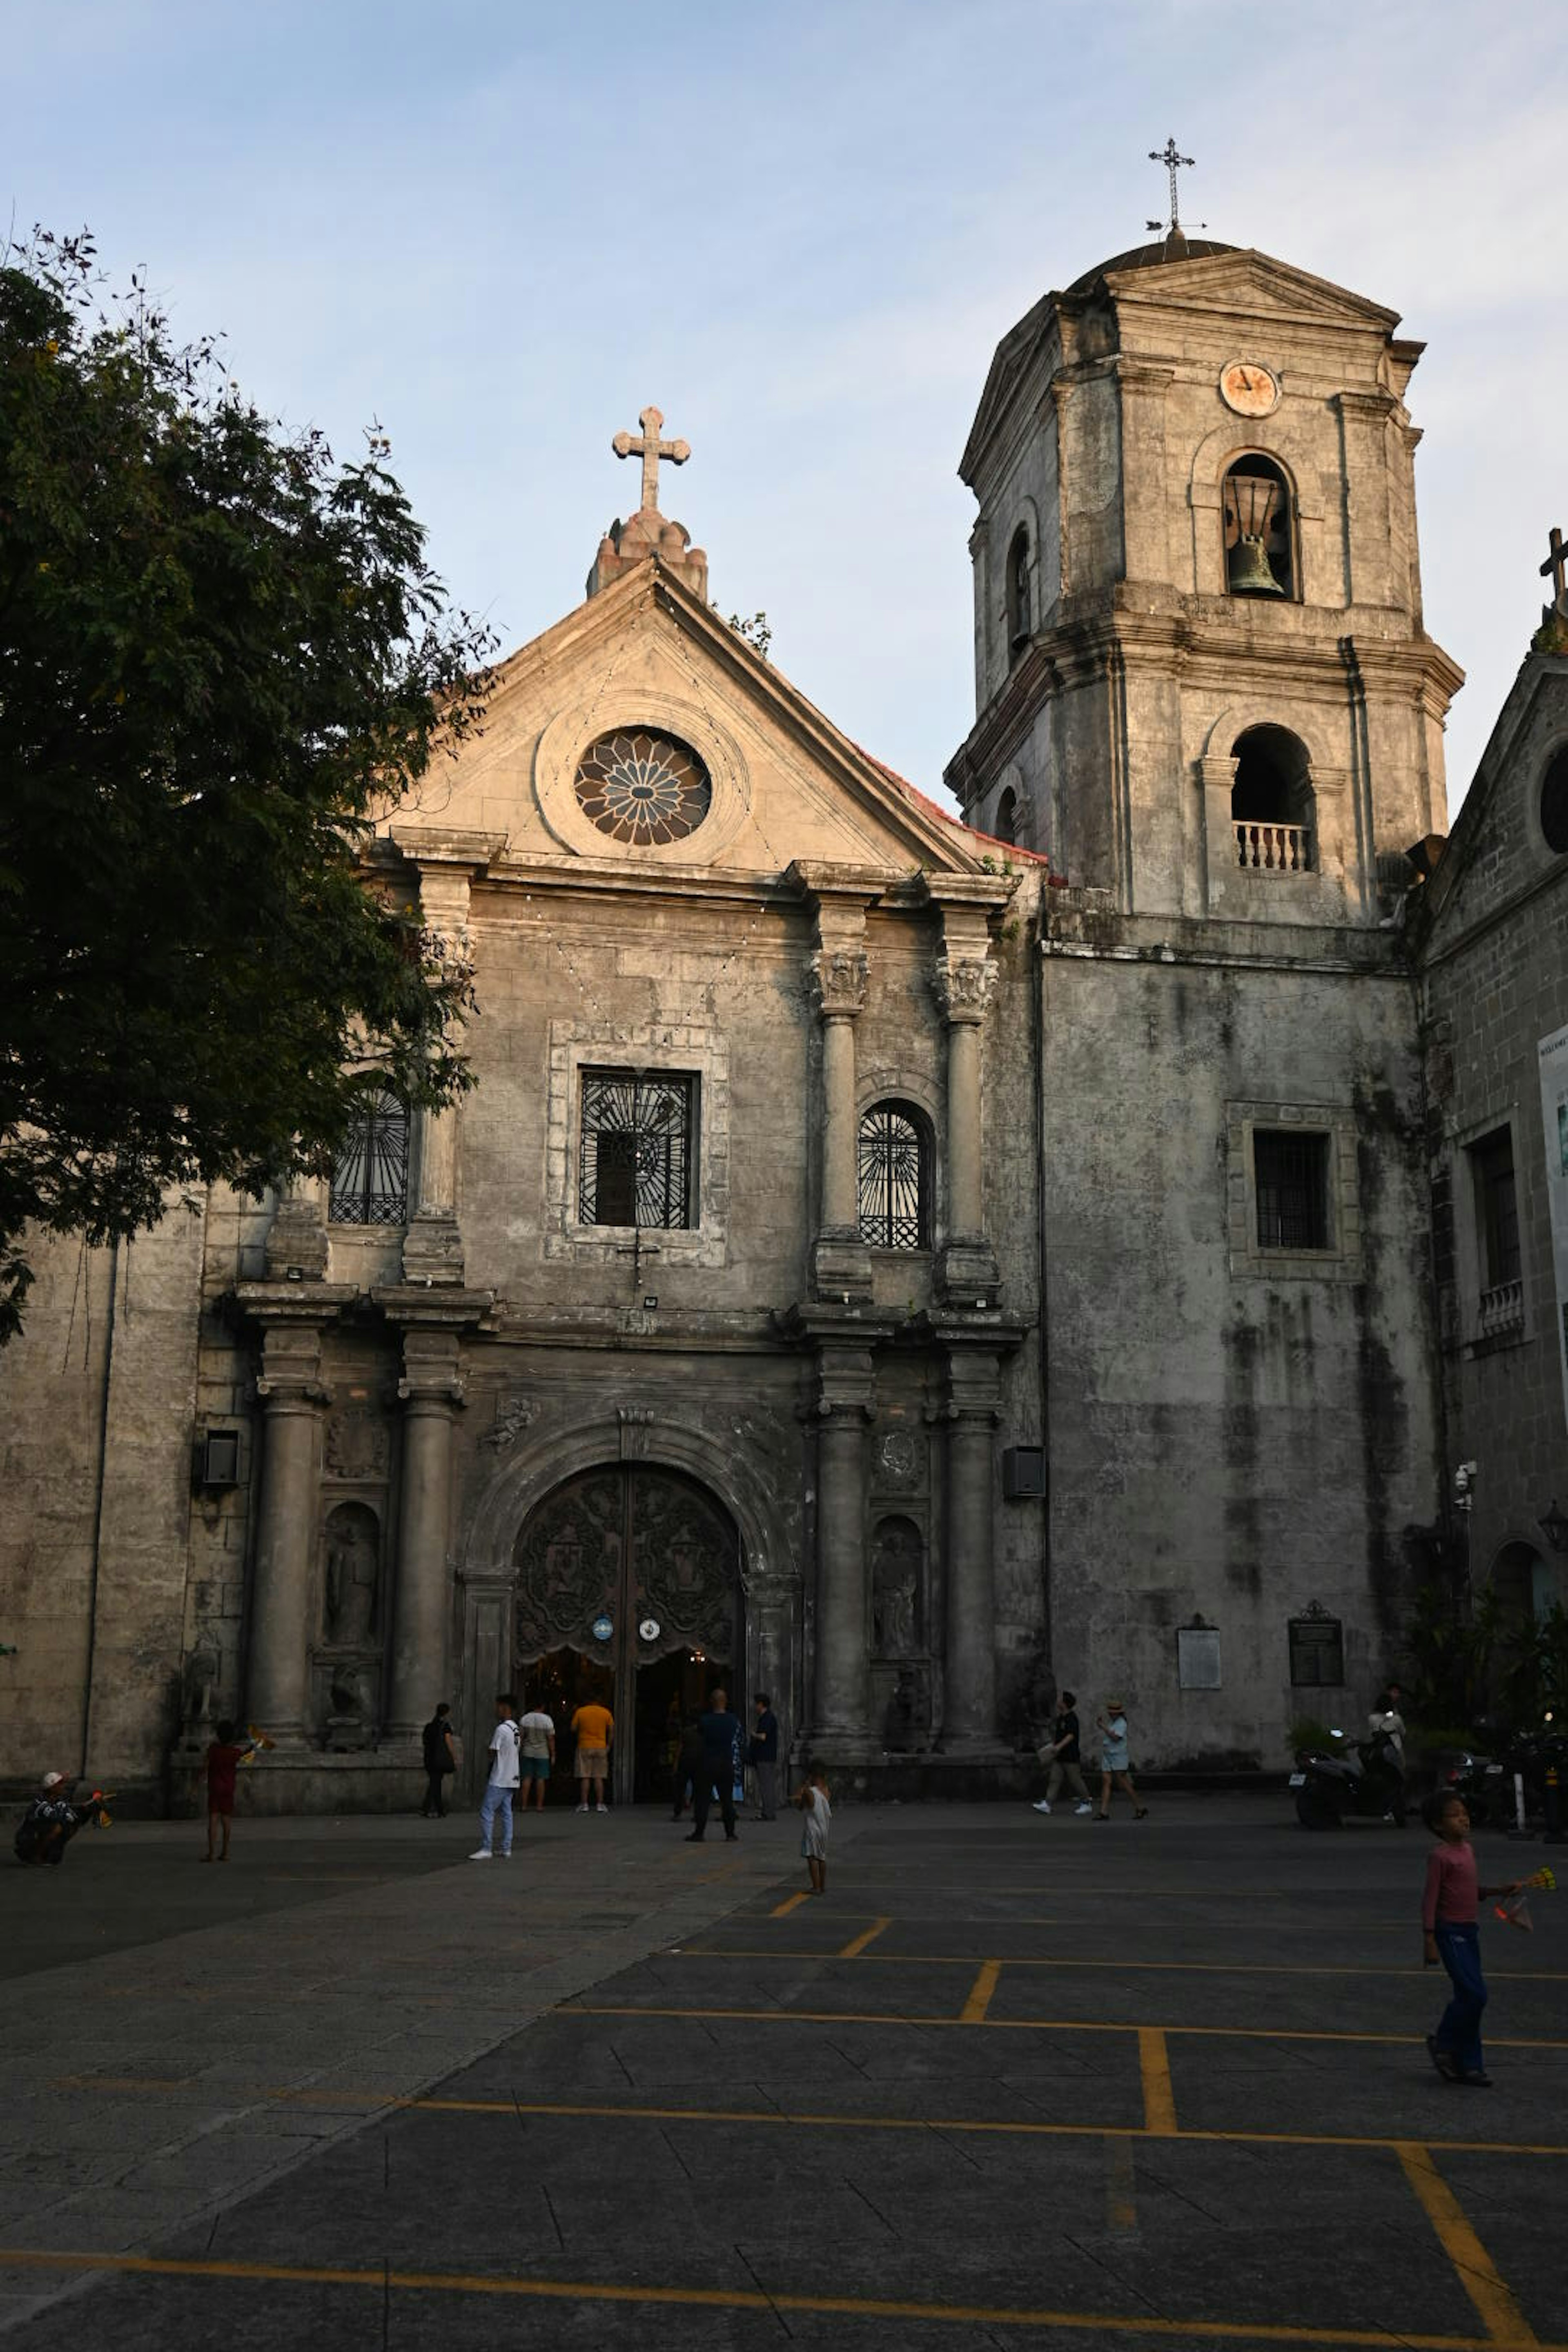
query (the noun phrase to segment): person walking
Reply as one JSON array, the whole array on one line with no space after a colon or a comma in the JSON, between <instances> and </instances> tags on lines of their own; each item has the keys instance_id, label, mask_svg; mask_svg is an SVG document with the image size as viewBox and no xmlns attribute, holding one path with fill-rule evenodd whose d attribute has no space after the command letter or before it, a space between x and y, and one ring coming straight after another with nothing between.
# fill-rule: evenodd
<instances>
[{"instance_id":1,"label":"person walking","mask_svg":"<svg viewBox=\"0 0 1568 2352\"><path fill-rule=\"evenodd\" d=\"M695 1787L703 1769L704 1754L699 1717L695 1714L684 1724L674 1769L672 1820L678 1821L682 1818L689 1797L694 1799Z\"/></svg>"},{"instance_id":2,"label":"person walking","mask_svg":"<svg viewBox=\"0 0 1568 2352\"><path fill-rule=\"evenodd\" d=\"M1106 1700L1106 1713L1095 1719L1101 1737L1100 1771L1101 1779L1100 1807L1094 1817L1101 1822L1110 1819L1110 1806L1113 1780L1132 1801L1135 1820L1145 1819L1148 1808L1140 1801L1131 1775L1127 1725L1124 1708L1119 1697Z\"/></svg>"},{"instance_id":3,"label":"person walking","mask_svg":"<svg viewBox=\"0 0 1568 2352\"><path fill-rule=\"evenodd\" d=\"M806 1863L812 1894L821 1895L826 1892L826 1866L831 1822L830 1793L823 1769L813 1766L793 1801L804 1815L801 1853Z\"/></svg>"},{"instance_id":4,"label":"person walking","mask_svg":"<svg viewBox=\"0 0 1568 2352\"><path fill-rule=\"evenodd\" d=\"M424 1768L426 1777L426 1789L422 1811L422 1818L445 1818L447 1811L444 1796L443 1780L456 1771L456 1759L452 1746L449 1703L440 1702L432 1717L423 1728L422 1738Z\"/></svg>"},{"instance_id":5,"label":"person walking","mask_svg":"<svg viewBox=\"0 0 1568 2352\"><path fill-rule=\"evenodd\" d=\"M531 1793L536 1811L543 1811L546 1788L555 1758L556 1745L553 1719L547 1712L534 1707L519 1717L521 1793L519 1810L526 1813Z\"/></svg>"},{"instance_id":6,"label":"person walking","mask_svg":"<svg viewBox=\"0 0 1568 2352\"><path fill-rule=\"evenodd\" d=\"M1479 1900L1519 1893L1521 1881L1489 1887L1479 1885L1475 1854L1468 1842L1469 1818L1463 1798L1450 1790L1438 1790L1426 1799L1422 1814L1437 1843L1428 1854L1422 1908L1424 1965L1446 1967L1453 1993L1436 2031L1426 2037L1427 2052L1443 2080L1475 2087L1491 2087L1491 2079L1485 2067L1479 2023L1489 1998L1481 1967L1478 1920Z\"/></svg>"},{"instance_id":7,"label":"person walking","mask_svg":"<svg viewBox=\"0 0 1568 2352\"><path fill-rule=\"evenodd\" d=\"M1081 1769L1080 1728L1073 1692L1063 1690L1058 1696L1050 1741L1037 1751L1039 1761L1049 1765L1045 1798L1035 1802L1034 1811L1048 1816L1063 1784L1076 1796L1075 1814L1087 1817L1093 1811Z\"/></svg>"},{"instance_id":8,"label":"person walking","mask_svg":"<svg viewBox=\"0 0 1568 2352\"><path fill-rule=\"evenodd\" d=\"M206 1749L207 1808L207 1846L204 1862L227 1861L236 1794L236 1777L238 1767L261 1743L254 1738L243 1743L235 1742L235 1725L227 1718L215 1724L215 1738Z\"/></svg>"},{"instance_id":9,"label":"person walking","mask_svg":"<svg viewBox=\"0 0 1568 2352\"><path fill-rule=\"evenodd\" d=\"M608 1811L605 1798L609 1753L613 1744L615 1726L611 1710L598 1702L588 1702L576 1708L570 1721L576 1745L574 1768L579 1788L578 1814L590 1811L590 1790L597 1812Z\"/></svg>"},{"instance_id":10,"label":"person walking","mask_svg":"<svg viewBox=\"0 0 1568 2352\"><path fill-rule=\"evenodd\" d=\"M718 1791L726 1841L737 1838L734 1789L743 1733L741 1722L728 1708L728 1695L722 1687L716 1687L710 1692L709 1710L700 1717L699 1726L704 1759L694 1783L694 1829L687 1842L702 1842L714 1791Z\"/></svg>"},{"instance_id":11,"label":"person walking","mask_svg":"<svg viewBox=\"0 0 1568 2352\"><path fill-rule=\"evenodd\" d=\"M771 1822L776 1819L779 1727L767 1693L759 1693L754 1701L754 1726L747 1754L756 1774L758 1799L758 1821Z\"/></svg>"},{"instance_id":12,"label":"person walking","mask_svg":"<svg viewBox=\"0 0 1568 2352\"><path fill-rule=\"evenodd\" d=\"M480 1844L468 1858L475 1862L492 1858L495 1818L500 1813L502 1842L500 1851L501 1858L510 1858L513 1838L513 1794L520 1781L519 1748L514 1696L510 1693L498 1695L496 1701L497 1722L489 1750L490 1769L480 1809Z\"/></svg>"}]
</instances>

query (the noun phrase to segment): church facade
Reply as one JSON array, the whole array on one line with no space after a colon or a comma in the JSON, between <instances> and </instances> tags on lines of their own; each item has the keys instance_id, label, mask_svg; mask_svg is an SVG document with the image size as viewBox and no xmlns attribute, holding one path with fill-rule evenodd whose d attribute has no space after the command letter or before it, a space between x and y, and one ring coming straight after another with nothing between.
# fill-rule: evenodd
<instances>
[{"instance_id":1,"label":"church facade","mask_svg":"<svg viewBox=\"0 0 1568 2352\"><path fill-rule=\"evenodd\" d=\"M962 824L850 742L710 605L706 559L658 502L686 449L643 413L640 505L600 543L583 604L501 667L485 734L379 828L366 880L404 897L474 985L473 1091L439 1117L377 1104L331 1181L257 1204L217 1192L126 1250L46 1249L26 1334L0 1359L6 1777L78 1767L161 1803L194 1804L200 1748L219 1713L267 1728L251 1798L275 1810L407 1804L424 1718L446 1696L475 1756L498 1689L522 1689L561 1715L589 1695L613 1706L618 1799L661 1795L679 1717L713 1681L771 1695L793 1744L868 1794L1016 1788L1055 1688L1125 1699L1147 1764L1278 1769L1293 1715L1347 1706L1394 1663L1410 1591L1451 1524L1453 1412L1434 1255L1428 920L1409 916L1442 829L1442 719L1460 676L1422 626L1407 383L1418 355L1390 312L1258 254L1184 243L1178 233L1047 297L999 346L962 465L974 495L976 724L946 772ZM1563 1457L1564 1424L1543 1409L1532 1478Z\"/></svg>"}]
</instances>

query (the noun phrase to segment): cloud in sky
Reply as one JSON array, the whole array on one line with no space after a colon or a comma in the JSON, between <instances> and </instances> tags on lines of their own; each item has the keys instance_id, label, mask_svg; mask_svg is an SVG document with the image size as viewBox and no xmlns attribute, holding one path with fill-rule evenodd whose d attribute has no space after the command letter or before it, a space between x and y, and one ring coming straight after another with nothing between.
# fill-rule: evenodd
<instances>
[{"instance_id":1,"label":"cloud in sky","mask_svg":"<svg viewBox=\"0 0 1568 2352\"><path fill-rule=\"evenodd\" d=\"M1537 619L1546 526L1568 520L1568 468L1557 420L1568 355L1557 194L1568 142L1568 52L1546 0L1485 14L1468 0L1373 0L1261 16L1253 0L815 0L648 10L594 0L571 10L510 0L345 0L245 11L171 0L5 1L0 188L21 226L91 224L118 274L143 262L185 329L226 328L235 373L292 424L319 423L343 446L378 415L452 591L521 643L575 604L600 531L636 495L607 443L651 399L695 452L668 500L709 551L722 608L768 609L780 665L846 730L929 789L973 718L968 535L973 504L953 472L994 342L1041 292L1138 239L1164 187L1144 153L1172 132L1197 158L1184 205L1223 240L1258 247L1394 307L1429 348L1413 384L1428 626L1470 673L1449 730L1449 793L1456 805Z\"/></svg>"}]
</instances>

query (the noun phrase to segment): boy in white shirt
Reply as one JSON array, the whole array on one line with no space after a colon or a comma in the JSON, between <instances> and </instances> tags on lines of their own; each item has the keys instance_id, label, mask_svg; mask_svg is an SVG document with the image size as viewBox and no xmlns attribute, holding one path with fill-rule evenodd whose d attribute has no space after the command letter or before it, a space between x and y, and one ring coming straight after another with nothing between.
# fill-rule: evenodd
<instances>
[{"instance_id":1,"label":"boy in white shirt","mask_svg":"<svg viewBox=\"0 0 1568 2352\"><path fill-rule=\"evenodd\" d=\"M512 1694L501 1694L496 1698L497 1726L489 1750L490 1770L480 1810L480 1845L468 1858L476 1861L491 1859L494 1819L499 1811L502 1827L501 1858L510 1858L512 1848L513 1824L512 1801L520 1779L518 1730L514 1718L515 1702Z\"/></svg>"},{"instance_id":2,"label":"boy in white shirt","mask_svg":"<svg viewBox=\"0 0 1568 2352\"><path fill-rule=\"evenodd\" d=\"M535 1707L521 1715L516 1727L521 1741L521 1784L520 1811L528 1811L531 1791L534 1798L536 1811L543 1811L545 1790L557 1751L553 1721L548 1713Z\"/></svg>"}]
</instances>

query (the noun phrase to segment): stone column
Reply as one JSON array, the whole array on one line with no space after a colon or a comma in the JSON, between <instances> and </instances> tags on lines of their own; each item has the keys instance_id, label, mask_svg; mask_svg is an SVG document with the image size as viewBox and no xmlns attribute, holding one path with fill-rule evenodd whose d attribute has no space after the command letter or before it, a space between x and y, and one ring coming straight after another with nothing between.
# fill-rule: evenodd
<instances>
[{"instance_id":1,"label":"stone column","mask_svg":"<svg viewBox=\"0 0 1568 2352\"><path fill-rule=\"evenodd\" d=\"M458 1108L454 1103L441 1109L416 1108L411 1121L408 1216L403 1252L404 1278L410 1282L461 1286L464 1279L463 1247L457 1213ZM471 881L466 866L421 861L420 891L426 962L447 985L462 985L472 971L468 920Z\"/></svg>"},{"instance_id":2,"label":"stone column","mask_svg":"<svg viewBox=\"0 0 1568 2352\"><path fill-rule=\"evenodd\" d=\"M864 908L820 903L816 914L817 946L810 965L822 1029L822 1126L820 1140L820 1223L812 1258L813 1292L818 1299L852 1303L871 1298L870 1255L859 1236L858 1202L858 1129L855 1024L865 1001L868 967L864 947Z\"/></svg>"},{"instance_id":3,"label":"stone column","mask_svg":"<svg viewBox=\"0 0 1568 2352\"><path fill-rule=\"evenodd\" d=\"M328 1186L326 1179L301 1174L295 1176L278 1197L265 1247L265 1272L268 1281L321 1281L328 1269Z\"/></svg>"},{"instance_id":4,"label":"stone column","mask_svg":"<svg viewBox=\"0 0 1568 2352\"><path fill-rule=\"evenodd\" d=\"M999 1355L988 1347L950 1346L948 1353L947 1442L947 1603L943 1740L949 1749L990 1746L995 1742L995 1621L994 1562L994 1431L1000 1418Z\"/></svg>"},{"instance_id":5,"label":"stone column","mask_svg":"<svg viewBox=\"0 0 1568 2352\"><path fill-rule=\"evenodd\" d=\"M1196 761L1201 815L1202 848L1193 866L1203 880L1200 902L1190 911L1204 916L1214 906L1223 906L1229 888L1240 871L1231 799L1238 761L1233 753L1208 753Z\"/></svg>"},{"instance_id":6,"label":"stone column","mask_svg":"<svg viewBox=\"0 0 1568 2352\"><path fill-rule=\"evenodd\" d=\"M320 1507L321 1419L331 1394L321 1378L321 1328L314 1323L278 1322L265 1329L262 1372L256 1384L265 1410L259 1509L247 1672L247 1714L281 1747L303 1744L310 1729L309 1661L312 1569Z\"/></svg>"},{"instance_id":7,"label":"stone column","mask_svg":"<svg viewBox=\"0 0 1568 2352\"><path fill-rule=\"evenodd\" d=\"M454 1424L464 1396L458 1330L416 1327L404 1333L405 1368L398 1392L405 1404L390 1699L384 1717L386 1737L395 1741L414 1738L439 1699L451 1696L447 1686L450 1585L449 1553Z\"/></svg>"},{"instance_id":8,"label":"stone column","mask_svg":"<svg viewBox=\"0 0 1568 2352\"><path fill-rule=\"evenodd\" d=\"M816 1526L817 1564L813 1720L817 1735L864 1736L868 1704L868 1611L865 1551L866 1429L873 1414L873 1361L869 1348L823 1348L818 1357Z\"/></svg>"},{"instance_id":9,"label":"stone column","mask_svg":"<svg viewBox=\"0 0 1568 2352\"><path fill-rule=\"evenodd\" d=\"M947 1024L947 1092L946 1122L948 1194L947 1235L937 1269L940 1296L952 1305L987 1307L994 1304L1001 1286L994 1252L985 1234L983 1180L983 1024L996 971L988 953L988 933L984 910L943 908L943 944L935 972L936 992Z\"/></svg>"}]
</instances>

